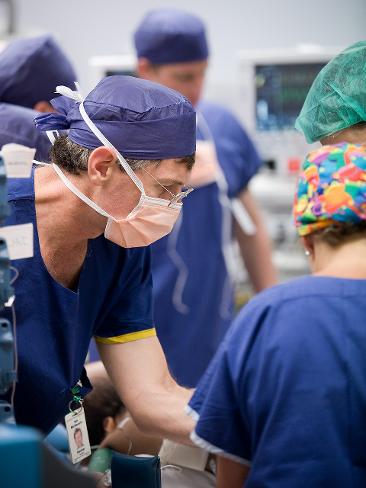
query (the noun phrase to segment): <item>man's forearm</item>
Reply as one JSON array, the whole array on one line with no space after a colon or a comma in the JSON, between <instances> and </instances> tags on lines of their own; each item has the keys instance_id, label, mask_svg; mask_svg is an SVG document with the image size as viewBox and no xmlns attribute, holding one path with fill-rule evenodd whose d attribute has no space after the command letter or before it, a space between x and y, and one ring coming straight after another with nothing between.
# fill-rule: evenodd
<instances>
[{"instance_id":1,"label":"man's forearm","mask_svg":"<svg viewBox=\"0 0 366 488\"><path fill-rule=\"evenodd\" d=\"M146 433L163 437L182 443L190 444L189 434L193 429L194 423L185 413L185 408L192 394L192 391L179 386L170 375L160 344L156 338L148 338L128 344L112 345L99 345L100 354L114 386L138 427Z\"/></svg>"},{"instance_id":2,"label":"man's forearm","mask_svg":"<svg viewBox=\"0 0 366 488\"><path fill-rule=\"evenodd\" d=\"M157 435L180 443L191 444L189 437L194 427L194 423L192 419L185 414L185 408L192 395L192 391L181 387L174 383L161 390L141 394L141 398L135 397L133 417L135 421L141 430L151 435Z\"/></svg>"}]
</instances>

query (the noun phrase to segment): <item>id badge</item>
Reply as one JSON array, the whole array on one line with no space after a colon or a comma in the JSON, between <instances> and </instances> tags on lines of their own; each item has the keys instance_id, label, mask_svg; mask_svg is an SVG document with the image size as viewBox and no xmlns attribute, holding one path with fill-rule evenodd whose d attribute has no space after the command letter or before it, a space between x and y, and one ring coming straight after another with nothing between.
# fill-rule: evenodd
<instances>
[{"instance_id":1,"label":"id badge","mask_svg":"<svg viewBox=\"0 0 366 488\"><path fill-rule=\"evenodd\" d=\"M33 245L34 237L34 231L32 222L25 224L13 225L2 227L0 230L0 237L5 239L7 244L9 256L10 259L13 260L29 258L33 257L34 253Z\"/></svg>"},{"instance_id":2,"label":"id badge","mask_svg":"<svg viewBox=\"0 0 366 488\"><path fill-rule=\"evenodd\" d=\"M91 455L91 451L84 410L82 406L76 410L71 412L65 416L65 424L67 430L70 454L72 463L74 464L78 463Z\"/></svg>"},{"instance_id":3,"label":"id badge","mask_svg":"<svg viewBox=\"0 0 366 488\"><path fill-rule=\"evenodd\" d=\"M29 178L31 175L33 161L36 151L36 149L21 145L19 144L11 143L9 144L5 144L1 149L1 153L4 159L6 168L7 176L10 178Z\"/></svg>"}]
</instances>

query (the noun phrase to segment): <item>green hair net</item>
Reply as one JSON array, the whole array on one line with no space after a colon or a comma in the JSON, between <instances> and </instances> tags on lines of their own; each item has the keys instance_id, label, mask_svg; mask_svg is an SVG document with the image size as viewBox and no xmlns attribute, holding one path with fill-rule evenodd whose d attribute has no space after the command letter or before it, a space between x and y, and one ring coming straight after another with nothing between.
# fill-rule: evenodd
<instances>
[{"instance_id":1,"label":"green hair net","mask_svg":"<svg viewBox=\"0 0 366 488\"><path fill-rule=\"evenodd\" d=\"M360 41L346 49L334 58L323 68L315 79L309 91L301 111L294 126L304 134L308 143L312 143L362 121L366 121L366 41Z\"/></svg>"}]
</instances>

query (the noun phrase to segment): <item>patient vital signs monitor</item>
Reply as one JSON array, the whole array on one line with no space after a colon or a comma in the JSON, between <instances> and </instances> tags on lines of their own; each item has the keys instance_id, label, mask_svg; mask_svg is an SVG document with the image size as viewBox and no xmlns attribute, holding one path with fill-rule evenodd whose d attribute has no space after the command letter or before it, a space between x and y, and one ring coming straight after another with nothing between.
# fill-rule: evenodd
<instances>
[{"instance_id":1,"label":"patient vital signs monitor","mask_svg":"<svg viewBox=\"0 0 366 488\"><path fill-rule=\"evenodd\" d=\"M256 51L254 50L240 52L241 98L240 102L243 121L256 143L263 158L269 166L275 169L277 173L285 174L296 170L305 153L310 149L303 136L294 129L295 120L301 109L309 88L319 72L330 59L341 50L311 46L279 50Z\"/></svg>"},{"instance_id":2,"label":"patient vital signs monitor","mask_svg":"<svg viewBox=\"0 0 366 488\"><path fill-rule=\"evenodd\" d=\"M303 135L294 128L295 121L301 109L309 89L318 73L329 60L341 50L306 46L300 48L260 51L244 51L240 53L240 113L244 124L253 139L264 162L262 171L252 179L250 186L252 192L262 209L269 234L273 242L273 258L279 273L280 282L307 272L307 262L298 244L298 237L295 231L292 218L292 210L296 181L296 175L307 152L317 146L307 144Z\"/></svg>"}]
</instances>

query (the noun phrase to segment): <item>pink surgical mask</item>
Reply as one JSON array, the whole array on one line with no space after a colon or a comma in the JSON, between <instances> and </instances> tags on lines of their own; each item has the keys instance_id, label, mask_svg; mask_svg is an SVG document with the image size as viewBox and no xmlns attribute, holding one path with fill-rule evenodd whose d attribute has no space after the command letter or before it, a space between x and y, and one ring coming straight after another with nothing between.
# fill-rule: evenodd
<instances>
[{"instance_id":1,"label":"pink surgical mask","mask_svg":"<svg viewBox=\"0 0 366 488\"><path fill-rule=\"evenodd\" d=\"M106 238L118 245L125 248L141 247L149 245L170 233L179 216L182 206L180 202L175 203L164 199L150 197L143 193L140 198L139 202L126 218L122 219L117 219L112 216L87 197L77 188L71 182L57 165L53 164L53 168L65 185L71 191L79 198L101 215L108 218L104 234Z\"/></svg>"},{"instance_id":2,"label":"pink surgical mask","mask_svg":"<svg viewBox=\"0 0 366 488\"><path fill-rule=\"evenodd\" d=\"M182 206L181 199L185 197L191 190L175 195L171 194L172 200L151 197L146 194L142 183L123 157L105 137L94 124L87 114L81 100L79 107L81 115L86 123L103 145L114 150L118 158L119 162L128 175L141 192L141 196L139 202L126 218L122 219L117 219L102 209L94 202L87 197L77 188L71 182L57 165L53 164L53 168L65 185L71 191L79 198L101 215L108 218L104 234L106 238L118 245L126 248L141 247L149 245L170 233L179 216ZM151 174L150 176L155 179Z\"/></svg>"},{"instance_id":3,"label":"pink surgical mask","mask_svg":"<svg viewBox=\"0 0 366 488\"><path fill-rule=\"evenodd\" d=\"M126 248L146 246L156 241L170 233L179 216L182 207L182 203L178 203L169 205L170 201L142 196L139 203L129 215L126 219L120 220L109 218L105 230L104 234L106 238L119 245Z\"/></svg>"}]
</instances>

